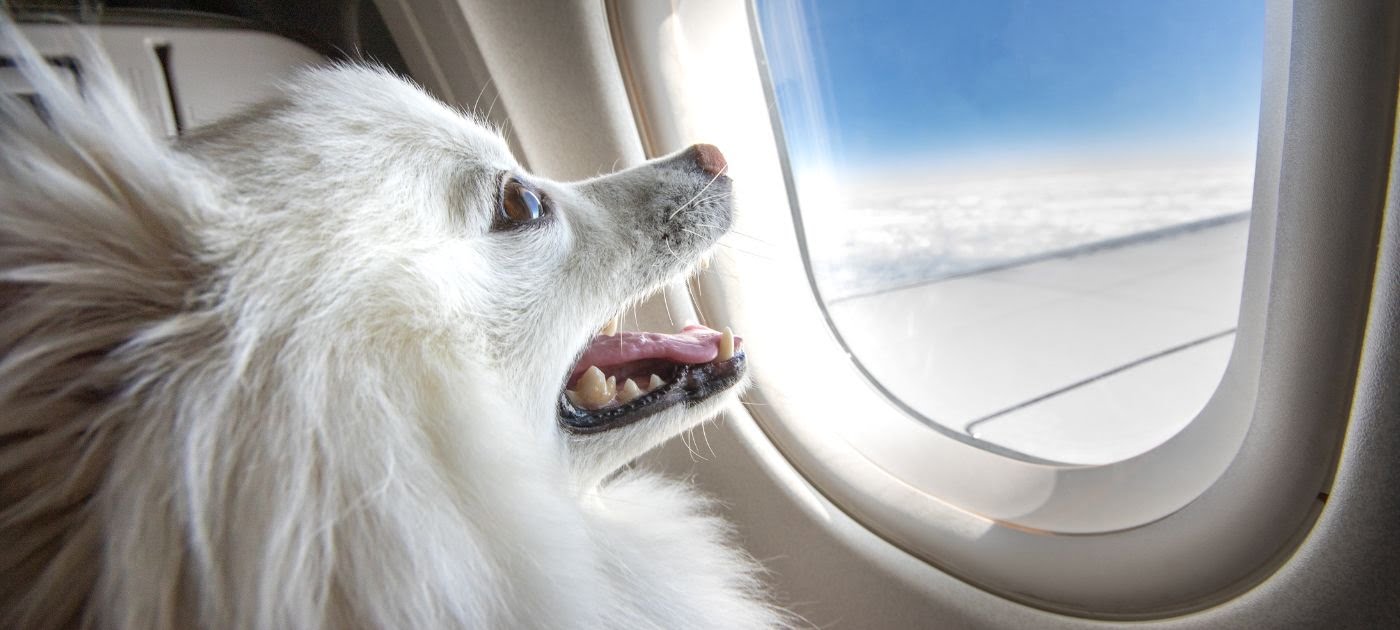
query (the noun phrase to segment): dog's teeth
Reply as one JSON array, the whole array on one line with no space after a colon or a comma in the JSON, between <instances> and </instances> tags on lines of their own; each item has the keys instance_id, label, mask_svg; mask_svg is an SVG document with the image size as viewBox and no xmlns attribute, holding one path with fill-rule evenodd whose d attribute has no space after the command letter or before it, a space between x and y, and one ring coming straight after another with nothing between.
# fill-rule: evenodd
<instances>
[{"instance_id":1,"label":"dog's teeth","mask_svg":"<svg viewBox=\"0 0 1400 630\"><path fill-rule=\"evenodd\" d=\"M601 370L595 366L591 366L582 376L577 383L577 395L584 408L597 409L602 407L612 400L612 394L610 390L608 381Z\"/></svg>"},{"instance_id":2,"label":"dog's teeth","mask_svg":"<svg viewBox=\"0 0 1400 630\"><path fill-rule=\"evenodd\" d=\"M666 384L658 375L652 374L648 383L647 392L654 391Z\"/></svg>"},{"instance_id":3,"label":"dog's teeth","mask_svg":"<svg viewBox=\"0 0 1400 630\"><path fill-rule=\"evenodd\" d=\"M610 398L616 395L617 391L616 380L616 376L609 376L606 383L607 385L607 391Z\"/></svg>"},{"instance_id":4,"label":"dog's teeth","mask_svg":"<svg viewBox=\"0 0 1400 630\"><path fill-rule=\"evenodd\" d=\"M625 404L641 396L643 393L634 381L630 379L626 379L621 390L617 395L618 401Z\"/></svg>"},{"instance_id":5,"label":"dog's teeth","mask_svg":"<svg viewBox=\"0 0 1400 630\"><path fill-rule=\"evenodd\" d=\"M611 336L616 334L618 330L618 323L617 318L613 318L600 330L600 334L604 336Z\"/></svg>"},{"instance_id":6,"label":"dog's teeth","mask_svg":"<svg viewBox=\"0 0 1400 630\"><path fill-rule=\"evenodd\" d=\"M734 356L734 336L730 328L726 327L720 339L718 355L717 360L722 361L726 361L730 359Z\"/></svg>"},{"instance_id":7,"label":"dog's teeth","mask_svg":"<svg viewBox=\"0 0 1400 630\"><path fill-rule=\"evenodd\" d=\"M583 406L582 400L578 393L572 390L566 389L564 392L570 403L576 406Z\"/></svg>"}]
</instances>

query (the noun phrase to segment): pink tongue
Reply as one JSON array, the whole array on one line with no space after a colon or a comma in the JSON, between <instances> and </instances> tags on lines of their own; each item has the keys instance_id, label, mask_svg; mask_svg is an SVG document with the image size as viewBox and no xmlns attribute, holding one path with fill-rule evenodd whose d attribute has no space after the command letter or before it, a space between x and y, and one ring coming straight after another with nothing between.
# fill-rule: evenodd
<instances>
[{"instance_id":1,"label":"pink tongue","mask_svg":"<svg viewBox=\"0 0 1400 630\"><path fill-rule=\"evenodd\" d=\"M718 354L718 346L722 333L699 325L692 325L684 328L681 333L673 334L622 331L613 336L596 335L576 365L569 379L571 383L590 367L595 365L603 369L614 366L646 359L664 359L680 363L693 364L706 363L715 359ZM736 337L735 344L737 349L740 339Z\"/></svg>"}]
</instances>

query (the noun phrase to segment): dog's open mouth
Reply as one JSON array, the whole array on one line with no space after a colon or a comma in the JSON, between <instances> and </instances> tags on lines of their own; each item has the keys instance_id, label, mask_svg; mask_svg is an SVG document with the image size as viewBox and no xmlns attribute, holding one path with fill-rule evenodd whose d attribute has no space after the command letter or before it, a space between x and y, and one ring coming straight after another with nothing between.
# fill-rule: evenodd
<instances>
[{"instance_id":1,"label":"dog's open mouth","mask_svg":"<svg viewBox=\"0 0 1400 630\"><path fill-rule=\"evenodd\" d=\"M741 339L728 330L721 332L699 325L690 325L677 334L630 331L596 335L584 350L567 381L559 402L561 425L574 433L596 433L627 425L679 404L693 405L729 388L742 378L746 365Z\"/></svg>"}]
</instances>

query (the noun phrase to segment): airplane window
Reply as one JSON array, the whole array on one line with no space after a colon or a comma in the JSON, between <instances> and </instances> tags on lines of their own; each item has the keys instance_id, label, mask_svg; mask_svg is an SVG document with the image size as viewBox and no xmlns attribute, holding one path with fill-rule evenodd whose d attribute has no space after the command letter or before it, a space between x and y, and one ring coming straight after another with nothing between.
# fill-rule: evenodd
<instances>
[{"instance_id":1,"label":"airplane window","mask_svg":"<svg viewBox=\"0 0 1400 630\"><path fill-rule=\"evenodd\" d=\"M1252 188L1263 49L1263 0L1144 2L927 1L827 2L759 0L756 10L802 221L808 265L829 320L860 369L896 404L932 425L1030 458L1077 464L1105 464L1147 452L1189 424L1214 391L1230 357L1238 316Z\"/></svg>"}]
</instances>

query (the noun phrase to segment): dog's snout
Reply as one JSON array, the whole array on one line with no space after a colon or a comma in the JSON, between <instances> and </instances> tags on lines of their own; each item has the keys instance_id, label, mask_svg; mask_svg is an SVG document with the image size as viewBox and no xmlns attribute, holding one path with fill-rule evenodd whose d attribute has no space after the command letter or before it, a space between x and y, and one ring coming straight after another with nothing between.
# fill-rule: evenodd
<instances>
[{"instance_id":1,"label":"dog's snout","mask_svg":"<svg viewBox=\"0 0 1400 630\"><path fill-rule=\"evenodd\" d=\"M705 173L713 177L723 174L727 167L727 162L720 150L712 144L696 144L689 148L688 153L698 167Z\"/></svg>"}]
</instances>

